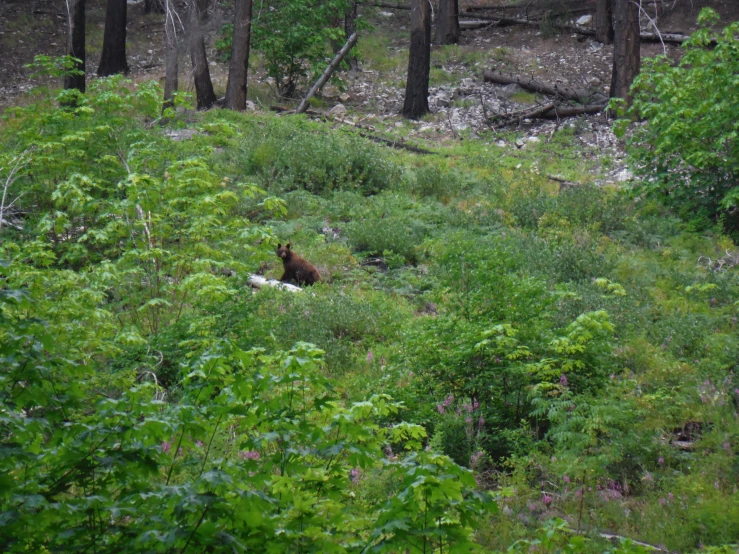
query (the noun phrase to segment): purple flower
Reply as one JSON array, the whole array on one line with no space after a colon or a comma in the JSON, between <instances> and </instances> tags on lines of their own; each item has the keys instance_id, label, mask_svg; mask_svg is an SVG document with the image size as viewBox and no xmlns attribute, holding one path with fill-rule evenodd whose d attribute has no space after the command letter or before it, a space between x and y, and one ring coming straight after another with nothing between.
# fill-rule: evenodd
<instances>
[{"instance_id":1,"label":"purple flower","mask_svg":"<svg viewBox=\"0 0 739 554\"><path fill-rule=\"evenodd\" d=\"M259 452L255 451L242 451L237 455L243 460L259 460L261 456Z\"/></svg>"},{"instance_id":2,"label":"purple flower","mask_svg":"<svg viewBox=\"0 0 739 554\"><path fill-rule=\"evenodd\" d=\"M361 474L361 472L359 468L353 468L350 472L350 479L351 479L353 483L357 483Z\"/></svg>"},{"instance_id":3,"label":"purple flower","mask_svg":"<svg viewBox=\"0 0 739 554\"><path fill-rule=\"evenodd\" d=\"M734 392L738 397L739 395L739 388L735 388L734 391Z\"/></svg>"},{"instance_id":4,"label":"purple flower","mask_svg":"<svg viewBox=\"0 0 739 554\"><path fill-rule=\"evenodd\" d=\"M472 422L472 418L470 417L466 417L465 421L467 424L471 424Z\"/></svg>"},{"instance_id":5,"label":"purple flower","mask_svg":"<svg viewBox=\"0 0 739 554\"><path fill-rule=\"evenodd\" d=\"M472 407L475 411L479 409L479 405L478 401L474 400L473 403Z\"/></svg>"},{"instance_id":6,"label":"purple flower","mask_svg":"<svg viewBox=\"0 0 739 554\"><path fill-rule=\"evenodd\" d=\"M543 500L544 504L548 506L552 501L552 497L550 495L546 494L543 495Z\"/></svg>"},{"instance_id":7,"label":"purple flower","mask_svg":"<svg viewBox=\"0 0 739 554\"><path fill-rule=\"evenodd\" d=\"M674 497L673 493L669 492L671 493L668 493L668 500L671 501L675 498Z\"/></svg>"},{"instance_id":8,"label":"purple flower","mask_svg":"<svg viewBox=\"0 0 739 554\"><path fill-rule=\"evenodd\" d=\"M482 415L481 414L478 420L478 426L481 427L484 425L485 421Z\"/></svg>"},{"instance_id":9,"label":"purple flower","mask_svg":"<svg viewBox=\"0 0 739 554\"><path fill-rule=\"evenodd\" d=\"M661 466L662 465L664 465L664 458L662 457L661 456L658 460L658 464Z\"/></svg>"},{"instance_id":10,"label":"purple flower","mask_svg":"<svg viewBox=\"0 0 739 554\"><path fill-rule=\"evenodd\" d=\"M201 448L204 446L202 441L198 440L197 442L196 440L196 445Z\"/></svg>"},{"instance_id":11,"label":"purple flower","mask_svg":"<svg viewBox=\"0 0 739 554\"><path fill-rule=\"evenodd\" d=\"M374 356L371 350L370 349L367 353L366 358L367 362L370 363L373 361L374 357Z\"/></svg>"},{"instance_id":12,"label":"purple flower","mask_svg":"<svg viewBox=\"0 0 739 554\"><path fill-rule=\"evenodd\" d=\"M563 480L565 483L569 484L571 482L569 477L567 476L569 475L564 475Z\"/></svg>"},{"instance_id":13,"label":"purple flower","mask_svg":"<svg viewBox=\"0 0 739 554\"><path fill-rule=\"evenodd\" d=\"M660 498L659 501L658 501L661 506L664 506L666 503L667 502L665 498Z\"/></svg>"},{"instance_id":14,"label":"purple flower","mask_svg":"<svg viewBox=\"0 0 739 554\"><path fill-rule=\"evenodd\" d=\"M445 409L443 405L442 407L442 404L437 404L437 410L440 414L444 414L445 413Z\"/></svg>"},{"instance_id":15,"label":"purple flower","mask_svg":"<svg viewBox=\"0 0 739 554\"><path fill-rule=\"evenodd\" d=\"M723 445L723 449L728 453L731 453L731 445L729 441L725 441Z\"/></svg>"},{"instance_id":16,"label":"purple flower","mask_svg":"<svg viewBox=\"0 0 739 554\"><path fill-rule=\"evenodd\" d=\"M167 441L163 441L161 445L162 452L166 454L167 453L169 453L171 449L172 443Z\"/></svg>"},{"instance_id":17,"label":"purple flower","mask_svg":"<svg viewBox=\"0 0 739 554\"><path fill-rule=\"evenodd\" d=\"M445 407L449 407L453 402L454 400L454 396L451 394L450 394L445 398L444 402L443 402Z\"/></svg>"},{"instance_id":18,"label":"purple flower","mask_svg":"<svg viewBox=\"0 0 739 554\"><path fill-rule=\"evenodd\" d=\"M559 381L560 385L567 387L566 386L568 385L568 381L566 375L567 374L562 374Z\"/></svg>"}]
</instances>

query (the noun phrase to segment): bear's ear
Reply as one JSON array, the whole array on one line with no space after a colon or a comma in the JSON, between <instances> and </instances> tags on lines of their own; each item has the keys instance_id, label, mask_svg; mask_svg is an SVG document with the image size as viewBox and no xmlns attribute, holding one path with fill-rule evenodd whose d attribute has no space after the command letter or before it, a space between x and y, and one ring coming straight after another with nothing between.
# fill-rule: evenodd
<instances>
[{"instance_id":1,"label":"bear's ear","mask_svg":"<svg viewBox=\"0 0 739 554\"><path fill-rule=\"evenodd\" d=\"M281 246L281 243L278 243L277 247L278 249L281 248L282 244Z\"/></svg>"},{"instance_id":2,"label":"bear's ear","mask_svg":"<svg viewBox=\"0 0 739 554\"><path fill-rule=\"evenodd\" d=\"M286 247L289 251L291 247L291 243L289 241L286 246Z\"/></svg>"}]
</instances>

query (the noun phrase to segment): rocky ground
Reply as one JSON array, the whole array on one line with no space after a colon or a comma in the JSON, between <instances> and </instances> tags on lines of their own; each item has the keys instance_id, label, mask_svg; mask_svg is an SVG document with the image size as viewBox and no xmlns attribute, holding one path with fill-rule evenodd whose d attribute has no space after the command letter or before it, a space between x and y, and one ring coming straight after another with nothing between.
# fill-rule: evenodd
<instances>
[{"instance_id":1,"label":"rocky ground","mask_svg":"<svg viewBox=\"0 0 739 554\"><path fill-rule=\"evenodd\" d=\"M343 91L331 86L324 88L321 108L335 116L368 126L397 138L430 142L467 139L483 136L487 139L502 130L489 122L492 116L523 110L545 100L525 92L516 85L500 86L484 82L481 75L485 69L498 69L548 82L588 88L607 92L610 79L612 48L577 34L544 32L537 27L523 26L499 27L495 25L464 31L459 47L434 48L432 55L432 77L429 102L433 114L418 122L407 122L397 117L402 105L407 46L408 11L379 8L362 8L375 27L371 33L379 33L388 38L387 51L379 55L395 59L391 69L377 67L378 53L366 54L357 71L344 77L345 87ZM3 0L0 6L0 109L22 102L34 84L26 67L35 54L60 55L65 52L65 0ZM629 175L617 161L622 158L621 147L611 131L611 124L603 114L560 121L522 120L515 126L519 132L513 140L510 134L492 139L513 148L525 148L533 142L546 141L562 125L577 126L577 135L593 156L606 154L617 163L606 177L607 182L627 179ZM164 67L161 15L143 15L143 7L139 0L129 0L128 59L133 80L163 79ZM721 13L725 22L739 17L739 3L735 0L656 0L656 4L645 4L642 23L645 30L653 31L653 22L663 31L688 33L695 28L695 19L700 8L709 4ZM87 0L87 70L89 78L93 77L102 43L105 0ZM663 53L674 58L679 56L679 46L643 43L642 56L652 56ZM211 60L211 70L216 90L225 89L226 67ZM273 89L255 63L249 86ZM258 109L269 109L269 103L277 101L265 94L254 98ZM211 27L215 32L226 19L226 14L218 12ZM187 54L183 52L181 83L187 83ZM472 3L462 1L460 9L464 12ZM502 1L488 0L486 5L503 5ZM475 13L463 16L466 21L475 19ZM574 24L582 10L571 16ZM215 60L215 50L211 47L210 59ZM509 11L508 16L521 16Z\"/></svg>"}]
</instances>

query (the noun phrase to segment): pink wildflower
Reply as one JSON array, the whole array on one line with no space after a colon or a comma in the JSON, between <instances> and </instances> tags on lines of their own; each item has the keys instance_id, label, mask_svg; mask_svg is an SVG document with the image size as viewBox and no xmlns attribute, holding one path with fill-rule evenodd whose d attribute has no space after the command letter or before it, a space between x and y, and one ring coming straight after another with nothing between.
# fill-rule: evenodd
<instances>
[{"instance_id":1,"label":"pink wildflower","mask_svg":"<svg viewBox=\"0 0 739 554\"><path fill-rule=\"evenodd\" d=\"M259 460L261 456L259 452L255 451L243 451L239 452L239 457L244 460Z\"/></svg>"},{"instance_id":2,"label":"pink wildflower","mask_svg":"<svg viewBox=\"0 0 739 554\"><path fill-rule=\"evenodd\" d=\"M567 374L562 374L559 381L560 385L567 387L566 386L568 385L568 381L566 375Z\"/></svg>"},{"instance_id":3,"label":"pink wildflower","mask_svg":"<svg viewBox=\"0 0 739 554\"><path fill-rule=\"evenodd\" d=\"M437 404L437 410L440 414L444 414L445 413L445 409L443 405L442 407L442 404Z\"/></svg>"},{"instance_id":4,"label":"pink wildflower","mask_svg":"<svg viewBox=\"0 0 739 554\"><path fill-rule=\"evenodd\" d=\"M371 350L370 350L367 352L366 359L368 363L372 363L374 356Z\"/></svg>"},{"instance_id":5,"label":"pink wildflower","mask_svg":"<svg viewBox=\"0 0 739 554\"><path fill-rule=\"evenodd\" d=\"M350 472L350 479L351 479L353 483L357 483L361 474L361 470L358 468L353 468Z\"/></svg>"},{"instance_id":6,"label":"pink wildflower","mask_svg":"<svg viewBox=\"0 0 739 554\"><path fill-rule=\"evenodd\" d=\"M658 501L661 506L663 506L667 503L666 502L665 498L660 498L659 501Z\"/></svg>"},{"instance_id":7,"label":"pink wildflower","mask_svg":"<svg viewBox=\"0 0 739 554\"><path fill-rule=\"evenodd\" d=\"M565 483L569 484L571 482L569 477L567 476L569 475L564 475L563 480Z\"/></svg>"},{"instance_id":8,"label":"pink wildflower","mask_svg":"<svg viewBox=\"0 0 739 554\"><path fill-rule=\"evenodd\" d=\"M658 460L658 464L661 466L662 465L664 465L664 458L662 457L661 456Z\"/></svg>"},{"instance_id":9,"label":"pink wildflower","mask_svg":"<svg viewBox=\"0 0 739 554\"><path fill-rule=\"evenodd\" d=\"M546 494L544 494L542 499L544 503L544 504L548 506L552 501L552 497L550 495Z\"/></svg>"},{"instance_id":10,"label":"pink wildflower","mask_svg":"<svg viewBox=\"0 0 739 554\"><path fill-rule=\"evenodd\" d=\"M170 452L172 444L171 442L165 441L161 443L161 446L162 452L166 454Z\"/></svg>"}]
</instances>

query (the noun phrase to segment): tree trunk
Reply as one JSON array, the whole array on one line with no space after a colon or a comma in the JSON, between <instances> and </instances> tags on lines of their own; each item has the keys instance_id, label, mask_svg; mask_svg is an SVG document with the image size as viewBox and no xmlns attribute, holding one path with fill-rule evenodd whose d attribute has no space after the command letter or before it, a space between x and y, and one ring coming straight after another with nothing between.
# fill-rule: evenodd
<instances>
[{"instance_id":1,"label":"tree trunk","mask_svg":"<svg viewBox=\"0 0 739 554\"><path fill-rule=\"evenodd\" d=\"M211 80L205 47L204 26L207 15L208 0L190 0L190 49L197 102L197 106L199 110L211 108L216 103L216 98Z\"/></svg>"},{"instance_id":2,"label":"tree trunk","mask_svg":"<svg viewBox=\"0 0 739 554\"><path fill-rule=\"evenodd\" d=\"M430 5L429 0L413 0L411 12L411 37L408 70L404 104L401 115L410 119L418 119L430 111L428 103L428 95L430 68L430 50L431 34Z\"/></svg>"},{"instance_id":3,"label":"tree trunk","mask_svg":"<svg viewBox=\"0 0 739 554\"><path fill-rule=\"evenodd\" d=\"M640 40L639 7L634 0L614 0L614 46L613 69L610 91L610 96L625 99L628 103L630 99L629 90L640 69Z\"/></svg>"},{"instance_id":4,"label":"tree trunk","mask_svg":"<svg viewBox=\"0 0 739 554\"><path fill-rule=\"evenodd\" d=\"M164 0L144 0L144 14L157 13L165 13Z\"/></svg>"},{"instance_id":5,"label":"tree trunk","mask_svg":"<svg viewBox=\"0 0 739 554\"><path fill-rule=\"evenodd\" d=\"M314 95L328 80L344 58L356 43L358 37L356 33L352 34L344 45L336 55L330 64L320 77L315 83L301 102L296 110L296 113L304 113L308 107L310 100Z\"/></svg>"},{"instance_id":6,"label":"tree trunk","mask_svg":"<svg viewBox=\"0 0 739 554\"><path fill-rule=\"evenodd\" d=\"M356 32L356 25L358 1L357 0L353 0L351 6L345 15L345 20L344 25L345 29L345 33L347 40ZM351 70L358 70L358 61L356 57L357 56L349 55L345 58L348 63Z\"/></svg>"},{"instance_id":7,"label":"tree trunk","mask_svg":"<svg viewBox=\"0 0 739 554\"><path fill-rule=\"evenodd\" d=\"M596 11L594 21L595 35L595 39L603 44L612 44L614 36L613 21L613 0L597 0Z\"/></svg>"},{"instance_id":8,"label":"tree trunk","mask_svg":"<svg viewBox=\"0 0 739 554\"><path fill-rule=\"evenodd\" d=\"M74 69L81 71L81 75L67 75L64 79L64 89L70 89L75 88L81 92L85 91L85 11L85 0L69 0L68 5L68 22L67 45L67 54L81 61L75 64Z\"/></svg>"},{"instance_id":9,"label":"tree trunk","mask_svg":"<svg viewBox=\"0 0 739 554\"><path fill-rule=\"evenodd\" d=\"M178 17L174 10L171 0L165 0L165 83L163 105L162 107L163 111L174 106L174 93L178 91L178 54L177 25Z\"/></svg>"},{"instance_id":10,"label":"tree trunk","mask_svg":"<svg viewBox=\"0 0 739 554\"><path fill-rule=\"evenodd\" d=\"M100 64L97 71L98 76L106 76L121 73L128 73L129 69L126 60L126 50L125 52L126 41L127 0L108 0L107 4L104 37Z\"/></svg>"},{"instance_id":11,"label":"tree trunk","mask_svg":"<svg viewBox=\"0 0 739 554\"><path fill-rule=\"evenodd\" d=\"M242 111L246 109L248 69L250 52L251 24L253 0L238 0L235 14L231 56L225 102L225 107L233 110Z\"/></svg>"},{"instance_id":12,"label":"tree trunk","mask_svg":"<svg viewBox=\"0 0 739 554\"><path fill-rule=\"evenodd\" d=\"M461 30L459 24L459 4L458 0L439 0L439 7L436 28L436 35L435 39L436 43L442 45L458 43L461 34Z\"/></svg>"}]
</instances>

